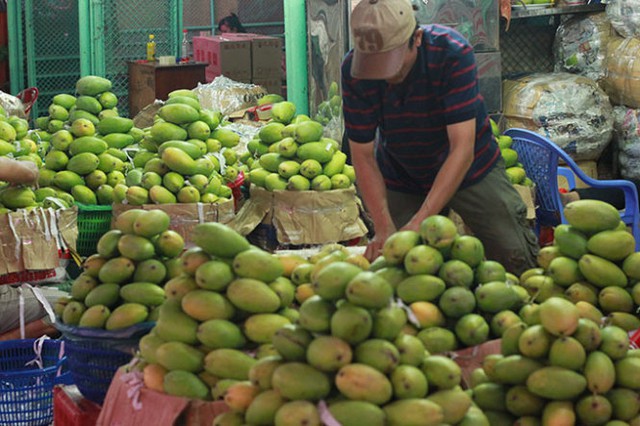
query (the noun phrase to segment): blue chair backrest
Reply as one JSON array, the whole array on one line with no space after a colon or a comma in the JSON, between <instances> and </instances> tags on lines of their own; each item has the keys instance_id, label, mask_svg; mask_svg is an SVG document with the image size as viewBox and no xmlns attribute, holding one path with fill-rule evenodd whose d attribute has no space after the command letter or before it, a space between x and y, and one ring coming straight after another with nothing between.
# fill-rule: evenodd
<instances>
[{"instance_id":1,"label":"blue chair backrest","mask_svg":"<svg viewBox=\"0 0 640 426\"><path fill-rule=\"evenodd\" d=\"M519 160L523 165L528 177L536 184L536 201L539 206L536 212L537 226L543 225L554 226L560 223L567 223L563 213L564 207L561 200L557 181L559 161L562 160L573 173L590 187L601 188L614 188L623 191L625 200L624 210L620 211L621 220L630 227L636 241L636 251L640 251L640 215L637 189L634 183L625 179L598 180L587 176L564 150L545 137L529 130L524 129L512 128L503 133L513 139L512 147L518 154ZM567 172L562 169L562 176Z\"/></svg>"},{"instance_id":2,"label":"blue chair backrest","mask_svg":"<svg viewBox=\"0 0 640 426\"><path fill-rule=\"evenodd\" d=\"M554 144L539 134L523 129L508 129L504 134L510 136L513 140L512 147L518 154L518 161L522 163L527 175L536 184L536 203L538 207L536 211L537 221L542 225L553 226L564 222L563 210L558 188L558 170L559 160L564 152Z\"/></svg>"}]
</instances>

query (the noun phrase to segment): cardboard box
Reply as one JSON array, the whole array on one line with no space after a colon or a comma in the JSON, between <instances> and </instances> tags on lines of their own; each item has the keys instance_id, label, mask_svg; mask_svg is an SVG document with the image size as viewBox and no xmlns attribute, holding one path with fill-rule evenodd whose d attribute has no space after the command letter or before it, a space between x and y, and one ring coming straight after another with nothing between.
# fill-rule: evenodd
<instances>
[{"instance_id":1,"label":"cardboard box","mask_svg":"<svg viewBox=\"0 0 640 426\"><path fill-rule=\"evenodd\" d=\"M459 350L446 353L446 355L452 359L460 366L462 375L461 380L461 386L465 389L471 389L471 375L476 368L480 368L484 359L487 355L497 354L501 354L501 339L494 339L479 345Z\"/></svg>"},{"instance_id":2,"label":"cardboard box","mask_svg":"<svg viewBox=\"0 0 640 426\"><path fill-rule=\"evenodd\" d=\"M502 110L502 77L501 56L500 52L484 52L475 54L478 72L478 79L479 89L485 101L486 108L489 113L495 113Z\"/></svg>"},{"instance_id":3,"label":"cardboard box","mask_svg":"<svg viewBox=\"0 0 640 426\"><path fill-rule=\"evenodd\" d=\"M581 170L588 176L596 179L598 178L597 161L578 161L576 163ZM567 179L563 176L558 176L558 188L568 189L568 184ZM576 188L585 188L590 186L586 184L579 178L574 174L575 178L575 182Z\"/></svg>"},{"instance_id":4,"label":"cardboard box","mask_svg":"<svg viewBox=\"0 0 640 426\"><path fill-rule=\"evenodd\" d=\"M83 397L75 385L59 385L54 387L53 409L54 413L54 424L69 426L95 426L101 410L101 406Z\"/></svg>"},{"instance_id":5,"label":"cardboard box","mask_svg":"<svg viewBox=\"0 0 640 426\"><path fill-rule=\"evenodd\" d=\"M212 81L216 76L223 75L236 81L250 83L251 81L251 41L242 39L232 38L222 35L218 36L197 36L193 37L193 46L194 60L198 62L205 62L209 64L205 70L205 78L207 82Z\"/></svg>"},{"instance_id":6,"label":"cardboard box","mask_svg":"<svg viewBox=\"0 0 640 426\"><path fill-rule=\"evenodd\" d=\"M170 229L175 231L183 237L187 248L193 245L191 242L193 228L199 223L210 222L229 223L235 215L233 199L219 203L203 203L147 204L140 206L134 206L127 204L121 204L117 203L113 204L113 211L112 228L117 216L124 211L134 208L139 208L147 210L155 209L162 210L168 213L171 218Z\"/></svg>"},{"instance_id":7,"label":"cardboard box","mask_svg":"<svg viewBox=\"0 0 640 426\"><path fill-rule=\"evenodd\" d=\"M60 266L60 252L70 248L75 251L78 234L77 221L78 213L77 206L72 208L56 210L40 208L27 211L23 209L15 212L0 214L0 229L4 230L0 234L0 276L23 271L37 271L52 270Z\"/></svg>"},{"instance_id":8,"label":"cardboard box","mask_svg":"<svg viewBox=\"0 0 640 426\"><path fill-rule=\"evenodd\" d=\"M347 241L367 235L367 227L361 218L363 208L354 188L325 191L269 191L251 184L249 198L238 212L236 217L227 224L243 235L247 235L259 227L266 228L281 245L319 245Z\"/></svg>"},{"instance_id":9,"label":"cardboard box","mask_svg":"<svg viewBox=\"0 0 640 426\"><path fill-rule=\"evenodd\" d=\"M239 40L250 40L251 44L252 79L282 79L282 59L283 55L282 42L280 38L251 33L235 33L233 34L225 34L226 37Z\"/></svg>"},{"instance_id":10,"label":"cardboard box","mask_svg":"<svg viewBox=\"0 0 640 426\"><path fill-rule=\"evenodd\" d=\"M122 367L114 376L104 401L97 425L102 426L127 425L185 426L211 426L216 416L227 411L229 407L222 401L208 401L191 399L164 394L144 387L141 383L141 378L132 380L125 373Z\"/></svg>"}]
</instances>

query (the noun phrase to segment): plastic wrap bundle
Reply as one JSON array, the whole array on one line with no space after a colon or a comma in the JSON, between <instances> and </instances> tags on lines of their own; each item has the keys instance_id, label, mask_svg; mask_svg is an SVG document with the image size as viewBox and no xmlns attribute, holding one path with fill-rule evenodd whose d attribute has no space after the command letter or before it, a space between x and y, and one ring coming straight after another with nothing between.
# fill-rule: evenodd
<instances>
[{"instance_id":1,"label":"plastic wrap bundle","mask_svg":"<svg viewBox=\"0 0 640 426\"><path fill-rule=\"evenodd\" d=\"M10 94L0 91L0 104L5 110L7 116L17 116L21 118L26 118L25 108L24 105L20 99Z\"/></svg>"},{"instance_id":2,"label":"plastic wrap bundle","mask_svg":"<svg viewBox=\"0 0 640 426\"><path fill-rule=\"evenodd\" d=\"M568 72L585 76L599 82L605 76L604 63L607 50L607 45L613 36L611 25L605 13L597 13L583 16L576 16L559 25L556 34L553 47L554 59L554 71L559 72Z\"/></svg>"},{"instance_id":3,"label":"plastic wrap bundle","mask_svg":"<svg viewBox=\"0 0 640 426\"><path fill-rule=\"evenodd\" d=\"M267 94L266 90L262 87L254 84L244 83L238 82L223 76L218 76L212 82L204 84L199 83L193 91L197 94L202 107L216 111L220 111L224 115L228 115L234 112L256 105L258 99Z\"/></svg>"},{"instance_id":4,"label":"plastic wrap bundle","mask_svg":"<svg viewBox=\"0 0 640 426\"><path fill-rule=\"evenodd\" d=\"M617 145L618 155L618 159L621 177L627 179L640 180L640 110L619 106L614 107L614 140Z\"/></svg>"},{"instance_id":5,"label":"plastic wrap bundle","mask_svg":"<svg viewBox=\"0 0 640 426\"><path fill-rule=\"evenodd\" d=\"M618 33L624 37L631 37L636 35L640 35L640 0L608 0L606 8L606 14L610 20L612 26Z\"/></svg>"},{"instance_id":6,"label":"plastic wrap bundle","mask_svg":"<svg viewBox=\"0 0 640 426\"><path fill-rule=\"evenodd\" d=\"M602 87L609 96L613 105L622 105L633 108L640 108L640 40L632 37L621 39L613 39L608 45L605 63L605 76L601 83Z\"/></svg>"},{"instance_id":7,"label":"plastic wrap bundle","mask_svg":"<svg viewBox=\"0 0 640 426\"><path fill-rule=\"evenodd\" d=\"M613 120L612 107L606 94L593 79L581 76L567 73L551 73L547 74L533 74L516 80L504 81L503 109L507 128L515 127L529 129L547 137L563 149L576 161L597 160L611 140L613 129Z\"/></svg>"}]
</instances>

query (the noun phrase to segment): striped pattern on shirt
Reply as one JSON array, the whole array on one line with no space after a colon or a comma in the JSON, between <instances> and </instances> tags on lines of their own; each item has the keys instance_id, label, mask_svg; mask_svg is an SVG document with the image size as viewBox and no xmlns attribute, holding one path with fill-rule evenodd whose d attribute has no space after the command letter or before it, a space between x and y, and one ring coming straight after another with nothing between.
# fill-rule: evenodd
<instances>
[{"instance_id":1,"label":"striped pattern on shirt","mask_svg":"<svg viewBox=\"0 0 640 426\"><path fill-rule=\"evenodd\" d=\"M454 29L435 24L423 26L423 37L415 65L404 83L394 86L380 80L359 80L351 77L350 70L353 52L347 54L342 65L343 108L347 135L353 142L364 143L376 140L376 157L387 186L393 190L412 193L427 193L448 153L449 146L446 126L475 118L476 124L475 158L460 187L466 187L482 179L493 167L500 155L499 149L493 137L483 99L478 89L477 71L474 53L468 41ZM377 130L380 137L376 138Z\"/></svg>"}]
</instances>

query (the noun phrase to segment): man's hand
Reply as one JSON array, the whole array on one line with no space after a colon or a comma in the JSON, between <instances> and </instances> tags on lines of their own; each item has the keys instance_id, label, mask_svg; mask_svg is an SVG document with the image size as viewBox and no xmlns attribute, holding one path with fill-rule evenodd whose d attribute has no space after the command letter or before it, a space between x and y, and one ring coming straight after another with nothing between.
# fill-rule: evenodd
<instances>
[{"instance_id":1,"label":"man's hand","mask_svg":"<svg viewBox=\"0 0 640 426\"><path fill-rule=\"evenodd\" d=\"M416 220L412 219L405 225L399 230L404 231L408 231L406 230L414 231L419 233L420 229L421 221Z\"/></svg>"},{"instance_id":2,"label":"man's hand","mask_svg":"<svg viewBox=\"0 0 640 426\"><path fill-rule=\"evenodd\" d=\"M396 230L394 226L387 227L389 228L377 230L374 237L368 244L364 254L365 258L371 262L381 255L382 255L382 249L386 241Z\"/></svg>"}]
</instances>

